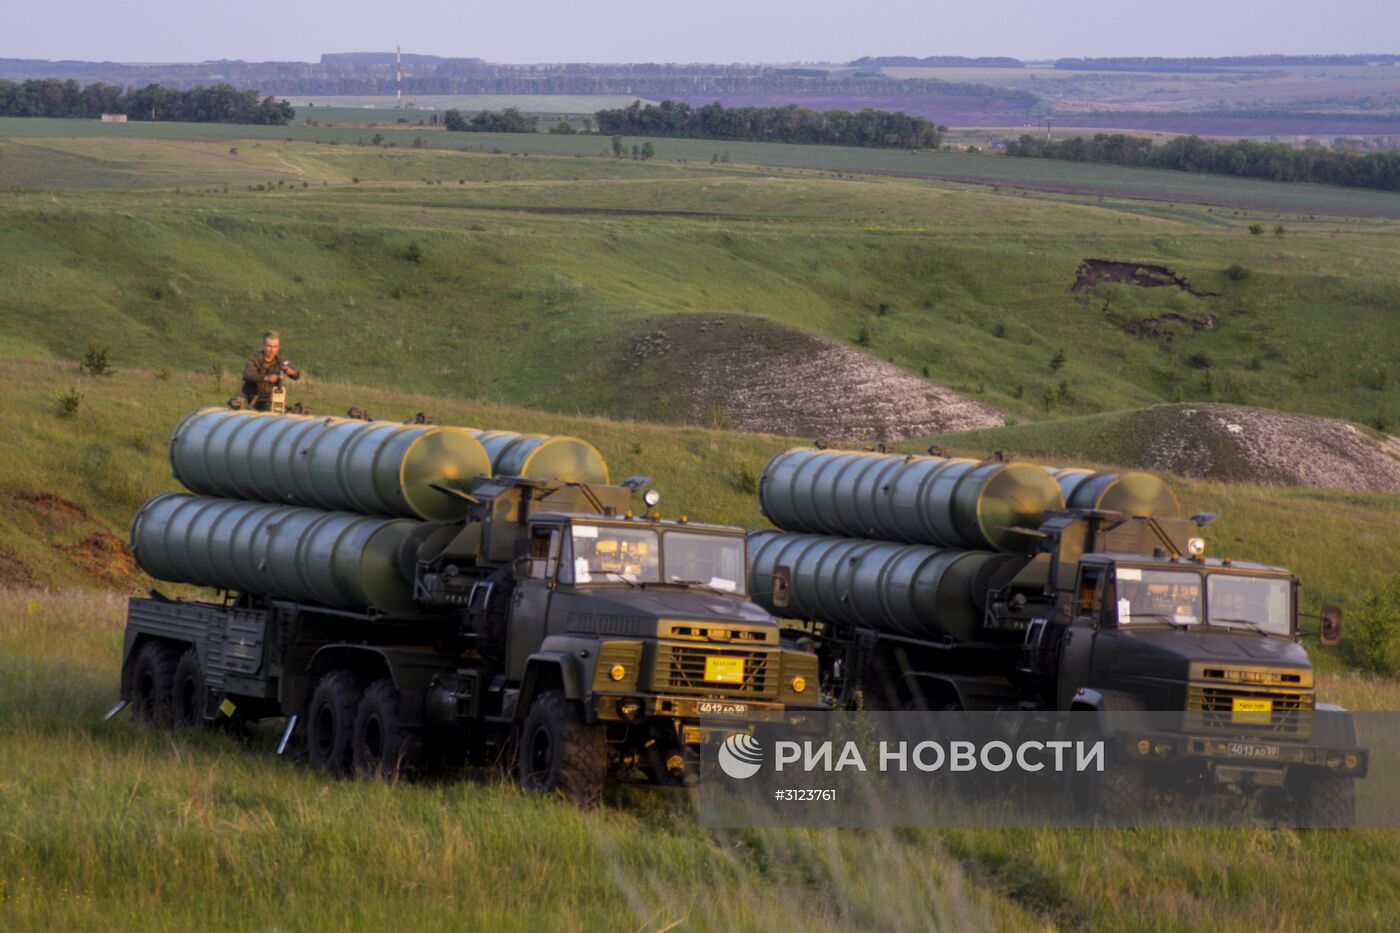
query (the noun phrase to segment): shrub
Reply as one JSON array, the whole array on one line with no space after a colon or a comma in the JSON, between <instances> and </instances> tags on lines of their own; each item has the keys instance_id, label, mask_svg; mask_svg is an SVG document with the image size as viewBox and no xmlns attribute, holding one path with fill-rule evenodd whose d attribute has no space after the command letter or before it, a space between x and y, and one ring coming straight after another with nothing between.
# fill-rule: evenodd
<instances>
[{"instance_id":1,"label":"shrub","mask_svg":"<svg viewBox=\"0 0 1400 933\"><path fill-rule=\"evenodd\" d=\"M733 481L735 489L743 495L753 495L757 493L758 485L758 478L755 472L746 462L739 465L734 475Z\"/></svg>"},{"instance_id":2,"label":"shrub","mask_svg":"<svg viewBox=\"0 0 1400 933\"><path fill-rule=\"evenodd\" d=\"M1277 237L1281 237L1285 236L1286 230L1282 223L1275 226L1273 233Z\"/></svg>"},{"instance_id":3,"label":"shrub","mask_svg":"<svg viewBox=\"0 0 1400 933\"><path fill-rule=\"evenodd\" d=\"M1247 229L1250 234L1256 236L1261 235L1264 231L1262 224L1255 223L1249 225Z\"/></svg>"},{"instance_id":4,"label":"shrub","mask_svg":"<svg viewBox=\"0 0 1400 933\"><path fill-rule=\"evenodd\" d=\"M1378 588L1370 591L1359 608L1351 612L1346 624L1347 635L1344 645L1352 663L1358 667L1384 675L1400 674L1400 580L1394 580Z\"/></svg>"},{"instance_id":5,"label":"shrub","mask_svg":"<svg viewBox=\"0 0 1400 933\"><path fill-rule=\"evenodd\" d=\"M407 260L416 264L420 264L423 260L425 255L423 249L417 240L411 240L406 248L404 256Z\"/></svg>"},{"instance_id":6,"label":"shrub","mask_svg":"<svg viewBox=\"0 0 1400 933\"><path fill-rule=\"evenodd\" d=\"M868 324L862 324L859 329L856 341L857 346L868 347L871 345L871 333Z\"/></svg>"},{"instance_id":7,"label":"shrub","mask_svg":"<svg viewBox=\"0 0 1400 933\"><path fill-rule=\"evenodd\" d=\"M1249 277L1249 270L1237 263L1229 266L1225 269L1223 274L1230 280L1237 282L1243 281Z\"/></svg>"},{"instance_id":8,"label":"shrub","mask_svg":"<svg viewBox=\"0 0 1400 933\"><path fill-rule=\"evenodd\" d=\"M992 328L992 334L995 338L1004 339L1007 335L1007 328L1003 322L999 322Z\"/></svg>"},{"instance_id":9,"label":"shrub","mask_svg":"<svg viewBox=\"0 0 1400 933\"><path fill-rule=\"evenodd\" d=\"M112 374L114 370L110 363L108 350L104 347L90 343L79 365L82 372L92 376L107 376Z\"/></svg>"},{"instance_id":10,"label":"shrub","mask_svg":"<svg viewBox=\"0 0 1400 933\"><path fill-rule=\"evenodd\" d=\"M1195 369L1209 369L1212 365L1212 360L1205 352L1197 352L1191 354L1186 357L1185 361L1188 366Z\"/></svg>"},{"instance_id":11,"label":"shrub","mask_svg":"<svg viewBox=\"0 0 1400 933\"><path fill-rule=\"evenodd\" d=\"M75 387L71 387L68 391L57 395L55 399L55 414L61 418L70 418L76 415L83 399L83 394Z\"/></svg>"},{"instance_id":12,"label":"shrub","mask_svg":"<svg viewBox=\"0 0 1400 933\"><path fill-rule=\"evenodd\" d=\"M1057 349L1052 356L1049 363L1050 372L1058 372L1064 366L1067 361L1067 353L1062 349Z\"/></svg>"}]
</instances>

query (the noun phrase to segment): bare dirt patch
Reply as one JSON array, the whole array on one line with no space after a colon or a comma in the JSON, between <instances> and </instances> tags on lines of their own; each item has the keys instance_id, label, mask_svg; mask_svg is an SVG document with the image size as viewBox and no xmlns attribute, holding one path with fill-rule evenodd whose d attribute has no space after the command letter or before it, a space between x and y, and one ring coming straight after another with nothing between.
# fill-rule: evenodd
<instances>
[{"instance_id":1,"label":"bare dirt patch","mask_svg":"<svg viewBox=\"0 0 1400 933\"><path fill-rule=\"evenodd\" d=\"M742 329L730 324L730 339L693 358L690 415L695 422L714 422L716 415L737 430L859 442L889 441L938 433L1004 425L1005 412L955 391L928 381L839 341L766 323ZM652 355L659 349L653 340L644 351Z\"/></svg>"},{"instance_id":2,"label":"bare dirt patch","mask_svg":"<svg viewBox=\"0 0 1400 933\"><path fill-rule=\"evenodd\" d=\"M1163 406L1145 411L1143 427L1147 436L1143 467L1191 476L1371 492L1400 493L1400 439L1335 419L1254 408L1214 404L1190 406Z\"/></svg>"},{"instance_id":3,"label":"bare dirt patch","mask_svg":"<svg viewBox=\"0 0 1400 933\"><path fill-rule=\"evenodd\" d=\"M19 492L11 494L10 498L16 505L27 508L60 525L65 525L87 517L87 512L76 504L51 493L41 492Z\"/></svg>"},{"instance_id":4,"label":"bare dirt patch","mask_svg":"<svg viewBox=\"0 0 1400 933\"><path fill-rule=\"evenodd\" d=\"M1073 293L1086 293L1096 285L1107 282L1146 288L1175 287L1196 297L1218 297L1217 293L1199 291L1192 287L1186 278L1163 265L1143 264L1132 262L1085 258L1076 270L1075 280L1069 291Z\"/></svg>"},{"instance_id":5,"label":"bare dirt patch","mask_svg":"<svg viewBox=\"0 0 1400 933\"><path fill-rule=\"evenodd\" d=\"M26 586L35 584L35 580L31 570L18 555L7 549L0 549L0 585Z\"/></svg>"},{"instance_id":6,"label":"bare dirt patch","mask_svg":"<svg viewBox=\"0 0 1400 933\"><path fill-rule=\"evenodd\" d=\"M73 544L56 547L89 576L115 587L129 587L138 583L142 575L134 563L133 555L125 543L110 533L99 531Z\"/></svg>"}]
</instances>

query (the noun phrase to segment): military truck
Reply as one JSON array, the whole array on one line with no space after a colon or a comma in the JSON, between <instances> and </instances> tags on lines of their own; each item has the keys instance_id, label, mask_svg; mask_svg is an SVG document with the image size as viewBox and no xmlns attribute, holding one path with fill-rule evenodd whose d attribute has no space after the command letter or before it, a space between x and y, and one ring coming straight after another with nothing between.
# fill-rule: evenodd
<instances>
[{"instance_id":1,"label":"military truck","mask_svg":"<svg viewBox=\"0 0 1400 933\"><path fill-rule=\"evenodd\" d=\"M795 450L776 455L762 474L760 496L764 512L781 529L750 532L750 579L760 603L789 621L789 635L819 650L824 694L837 706L885 709L1073 711L1111 742L1122 766L1076 779L1067 787L1076 810L1121 821L1139 815L1166 783L1234 797L1266 812L1307 825L1350 825L1355 810L1354 781L1367 773L1368 756L1345 709L1317 701L1312 665L1299 639L1298 580L1283 568L1207 556L1204 529L1215 515L1180 516L1175 496L1159 478L1145 473L1107 473L1006 463L823 450ZM1322 613L1321 642L1335 645L1340 637L1341 611L1328 606Z\"/></svg>"},{"instance_id":2,"label":"military truck","mask_svg":"<svg viewBox=\"0 0 1400 933\"><path fill-rule=\"evenodd\" d=\"M332 774L400 774L462 760L511 760L522 786L594 802L609 775L674 783L689 778L705 733L790 709L820 709L814 653L781 647L777 622L747 598L745 536L741 529L659 518L657 492L643 476L612 486L598 451L577 438L208 409L185 418L170 442L173 472L193 493L167 493L143 505L132 524L132 548L138 564L156 579L217 589L218 599L152 596L130 600L122 661L121 694L145 720L188 726L287 718L277 751L304 735L309 764Z\"/></svg>"}]
</instances>

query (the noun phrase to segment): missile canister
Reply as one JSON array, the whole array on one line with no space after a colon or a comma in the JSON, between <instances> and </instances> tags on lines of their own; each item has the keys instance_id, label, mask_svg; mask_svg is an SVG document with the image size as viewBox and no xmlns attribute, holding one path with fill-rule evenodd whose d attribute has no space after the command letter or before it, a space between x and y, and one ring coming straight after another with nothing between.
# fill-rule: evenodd
<instances>
[{"instance_id":1,"label":"missile canister","mask_svg":"<svg viewBox=\"0 0 1400 933\"><path fill-rule=\"evenodd\" d=\"M155 497L143 505L132 522L131 545L139 566L156 579L304 600L332 607L403 614L413 611L412 584L401 575L398 558L401 544L420 524L416 521L170 493Z\"/></svg>"},{"instance_id":2,"label":"missile canister","mask_svg":"<svg viewBox=\"0 0 1400 933\"><path fill-rule=\"evenodd\" d=\"M1176 517L1180 516L1180 505L1174 493L1163 480L1152 474L1138 471L1122 472L1098 472L1077 468L1047 468L1060 486L1067 506L1071 508L1099 509L1124 512L1135 516Z\"/></svg>"},{"instance_id":3,"label":"missile canister","mask_svg":"<svg viewBox=\"0 0 1400 933\"><path fill-rule=\"evenodd\" d=\"M1025 565L1027 558L1015 555L766 530L749 532L750 591L757 603L776 615L847 625L873 626L889 634L921 639L969 641L1000 637L981 631L987 591L1002 587ZM773 575L778 566L790 569L789 599L786 608L772 605Z\"/></svg>"},{"instance_id":4,"label":"missile canister","mask_svg":"<svg viewBox=\"0 0 1400 933\"><path fill-rule=\"evenodd\" d=\"M490 459L493 474L569 482L605 485L609 482L608 468L600 452L586 441L576 437L516 433L504 431L467 429L484 447Z\"/></svg>"},{"instance_id":5,"label":"missile canister","mask_svg":"<svg viewBox=\"0 0 1400 933\"><path fill-rule=\"evenodd\" d=\"M175 477L190 490L203 495L247 499L324 509L448 521L464 518L468 502L432 487L436 485L466 489L473 478L491 473L490 459L479 441L466 429L239 411L210 408L191 413L177 427L170 441L170 457Z\"/></svg>"},{"instance_id":6,"label":"missile canister","mask_svg":"<svg viewBox=\"0 0 1400 933\"><path fill-rule=\"evenodd\" d=\"M1015 551L1031 550L1036 538L1015 529L1039 527L1047 511L1064 507L1059 485L1042 467L1023 463L980 462L973 460L798 448L779 453L766 466L760 482L760 504L765 515L778 527L791 531L859 537L954 548Z\"/></svg>"}]
</instances>

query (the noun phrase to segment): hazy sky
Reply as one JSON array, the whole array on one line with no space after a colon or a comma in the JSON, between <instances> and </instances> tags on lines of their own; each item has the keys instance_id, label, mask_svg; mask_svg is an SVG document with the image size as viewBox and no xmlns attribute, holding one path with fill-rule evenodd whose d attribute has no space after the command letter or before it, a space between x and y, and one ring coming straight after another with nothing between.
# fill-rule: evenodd
<instances>
[{"instance_id":1,"label":"hazy sky","mask_svg":"<svg viewBox=\"0 0 1400 933\"><path fill-rule=\"evenodd\" d=\"M1028 59L1088 55L1196 55L1400 51L1400 0L933 0L505 0L501 3L471 0L141 0L0 0L0 57L133 61L190 61L215 58L314 60L324 51L387 50L400 43L406 51L509 62L589 61L762 62L845 60L867 54L1009 55Z\"/></svg>"}]
</instances>

